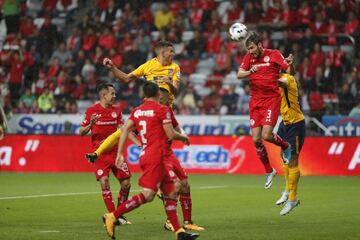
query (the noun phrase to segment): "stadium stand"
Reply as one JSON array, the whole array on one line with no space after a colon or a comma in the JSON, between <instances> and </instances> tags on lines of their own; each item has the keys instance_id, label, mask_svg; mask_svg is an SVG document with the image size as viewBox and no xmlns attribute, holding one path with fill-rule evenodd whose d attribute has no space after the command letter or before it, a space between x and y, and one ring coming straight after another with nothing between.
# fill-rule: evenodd
<instances>
[{"instance_id":1,"label":"stadium stand","mask_svg":"<svg viewBox=\"0 0 360 240\"><path fill-rule=\"evenodd\" d=\"M301 101L304 112L309 115L319 117L324 114L349 114L350 110L357 105L360 94L360 28L359 24L360 2L352 0L325 0L319 1L279 0L228 1L202 0L163 1L87 0L0 0L2 12L0 19L0 99L6 113L74 113L81 112L96 99L96 83L102 80L107 80L116 84L119 100L124 108L125 114L142 101L139 92L140 81L126 86L117 82L113 75L102 66L102 59L108 55L124 72L129 72L148 59L154 57L153 43L165 39L173 42L177 53L176 60L182 67L182 91L176 100L176 111L181 114L247 114L248 90L248 81L241 82L236 79L236 73L245 51L243 44L230 41L227 35L227 30L230 24L236 21L244 22L250 30L262 33L264 46L280 49L286 57L289 53L294 53L297 70L296 76L300 83L302 96Z\"/></svg>"}]
</instances>

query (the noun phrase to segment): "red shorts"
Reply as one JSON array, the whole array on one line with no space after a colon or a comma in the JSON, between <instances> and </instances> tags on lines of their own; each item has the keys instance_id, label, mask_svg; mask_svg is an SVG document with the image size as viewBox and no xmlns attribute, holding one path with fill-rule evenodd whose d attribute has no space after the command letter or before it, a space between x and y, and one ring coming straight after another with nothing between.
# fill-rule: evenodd
<instances>
[{"instance_id":1,"label":"red shorts","mask_svg":"<svg viewBox=\"0 0 360 240\"><path fill-rule=\"evenodd\" d=\"M157 151L152 151L148 148L140 158L140 166L142 171L142 175L139 179L139 185L146 189L150 189L156 192L160 188L165 195L172 193L175 189L173 181L166 173L164 162L164 158L163 151L155 150Z\"/></svg>"},{"instance_id":2,"label":"red shorts","mask_svg":"<svg viewBox=\"0 0 360 240\"><path fill-rule=\"evenodd\" d=\"M131 174L126 161L120 169L115 166L115 162L117 154L117 151L109 151L111 152L106 152L101 155L94 164L95 173L97 181L99 181L101 177L105 176L109 176L109 173L111 169L113 173L116 178L120 180L123 179L127 179L131 177Z\"/></svg>"},{"instance_id":3,"label":"red shorts","mask_svg":"<svg viewBox=\"0 0 360 240\"><path fill-rule=\"evenodd\" d=\"M185 171L182 167L179 161L173 153L170 154L166 155L164 159L164 163L167 176L173 181L177 179L184 180L188 178L188 177Z\"/></svg>"},{"instance_id":4,"label":"red shorts","mask_svg":"<svg viewBox=\"0 0 360 240\"><path fill-rule=\"evenodd\" d=\"M276 97L257 99L253 98L250 98L249 108L250 112L250 128L254 128L265 125L275 126L280 112L281 99L280 95L277 99Z\"/></svg>"}]
</instances>

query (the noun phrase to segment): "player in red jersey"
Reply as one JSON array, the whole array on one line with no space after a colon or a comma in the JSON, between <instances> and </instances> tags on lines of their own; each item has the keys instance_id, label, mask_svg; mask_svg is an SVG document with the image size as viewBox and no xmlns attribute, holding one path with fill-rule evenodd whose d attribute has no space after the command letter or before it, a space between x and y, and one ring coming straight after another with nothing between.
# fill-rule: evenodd
<instances>
[{"instance_id":1,"label":"player in red jersey","mask_svg":"<svg viewBox=\"0 0 360 240\"><path fill-rule=\"evenodd\" d=\"M176 198L178 198L181 205L183 215L183 219L184 223L183 225L184 229L189 230L201 231L206 229L199 226L192 221L192 203L190 191L190 185L188 181L188 177L185 171L180 164L173 151L171 146L173 141L168 141L168 146L166 150L164 161L167 175L174 182ZM171 116L172 124L175 130L185 135L186 134L177 121L171 107L170 88L166 83L162 83L158 84L160 89L160 96L159 103L167 107L168 105ZM164 226L165 229L171 231L175 231L169 219L168 218ZM162 192L159 197L163 199Z\"/></svg>"},{"instance_id":2,"label":"player in red jersey","mask_svg":"<svg viewBox=\"0 0 360 240\"><path fill-rule=\"evenodd\" d=\"M250 100L249 104L250 116L250 126L252 130L252 136L256 151L265 168L266 174L265 188L268 189L272 186L272 180L276 173L275 169L271 167L265 147L262 142L262 139L281 147L283 153L284 159L291 159L291 145L285 141L276 134L273 133L273 129L277 122L280 110L281 98L278 81L280 77L280 71L285 71L293 75L295 71L292 62L292 54L286 60L278 50L267 49L263 48L261 36L253 32L246 40L245 44L248 51L244 57L242 64L241 64L237 75L238 79L249 78L250 82Z\"/></svg>"},{"instance_id":3,"label":"player in red jersey","mask_svg":"<svg viewBox=\"0 0 360 240\"><path fill-rule=\"evenodd\" d=\"M93 150L97 148L103 140L117 130L117 128L123 124L121 110L119 106L113 105L115 98L115 89L113 85L108 83L103 83L98 86L98 90L100 101L91 106L86 110L85 117L81 125L80 131L80 135L85 135L91 131L91 137ZM109 177L109 172L111 170L120 183L121 187L118 197L118 206L128 199L130 188L130 179L131 175L126 162L125 162L120 169L115 166L115 162L117 154L117 150L116 148L103 154L94 164L94 168L97 181L100 182L103 199L108 212L113 212L115 208L110 188ZM141 144L134 135L129 135L129 137L137 145L141 146ZM118 223L123 224L131 224L123 217L119 217Z\"/></svg>"},{"instance_id":4,"label":"player in red jersey","mask_svg":"<svg viewBox=\"0 0 360 240\"><path fill-rule=\"evenodd\" d=\"M176 230L177 239L184 239L188 240L195 239L200 235L192 233L186 233L179 223L176 211L177 205L177 200L173 194L175 187L172 181L167 178L164 163L164 155L167 145L168 139L173 140L180 140L189 145L189 140L187 136L177 133L173 128L171 121L171 116L169 108L158 103L159 95L159 86L151 81L144 83L143 90L146 100L139 106L132 111L129 118L124 125L122 134L119 141L118 155L116 160L116 164L119 168L124 162L124 158L123 154L125 141L128 134L134 126L139 133L143 147L140 156L140 166L142 170L142 174L139 180L139 185L144 188L142 192L132 197L121 205L113 212L104 215L104 220L106 231L111 238L115 239L115 223L117 218L122 215L133 210L141 205L153 200L159 187L163 192L165 196L165 210L168 217Z\"/></svg>"}]
</instances>

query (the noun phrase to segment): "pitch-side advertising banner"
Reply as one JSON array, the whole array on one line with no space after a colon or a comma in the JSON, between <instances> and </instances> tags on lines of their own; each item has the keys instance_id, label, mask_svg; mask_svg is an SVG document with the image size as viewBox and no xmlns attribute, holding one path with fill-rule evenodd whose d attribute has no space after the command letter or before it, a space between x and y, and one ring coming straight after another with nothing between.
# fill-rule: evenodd
<instances>
[{"instance_id":1,"label":"pitch-side advertising banner","mask_svg":"<svg viewBox=\"0 0 360 240\"><path fill-rule=\"evenodd\" d=\"M333 116L327 115L322 117L322 122L323 124L328 130L332 135L339 136L360 136L360 118L353 118L345 116Z\"/></svg>"},{"instance_id":2,"label":"pitch-side advertising banner","mask_svg":"<svg viewBox=\"0 0 360 240\"><path fill-rule=\"evenodd\" d=\"M93 166L85 160L84 154L90 151L90 137L68 136L22 135L8 135L0 143L0 170L16 172L83 172L94 171ZM179 160L188 173L238 174L263 174L264 170L255 152L251 137L211 136L190 136L191 146L185 146L180 143L174 143L174 151ZM300 158L300 165L303 175L360 175L360 138L322 137L307 137ZM140 149L129 143L126 147L126 157L133 172L140 172L138 157ZM266 144L269 157L273 166L281 173L282 167L279 148L271 144Z\"/></svg>"},{"instance_id":3,"label":"pitch-side advertising banner","mask_svg":"<svg viewBox=\"0 0 360 240\"><path fill-rule=\"evenodd\" d=\"M54 114L15 114L9 122L9 129L11 133L24 134L78 134L78 133L83 116L79 114L64 114L60 115ZM178 115L177 119L186 132L191 135L230 135L249 134L250 130L249 125L249 116L205 116L201 115L197 116L184 116ZM125 120L128 116L124 116Z\"/></svg>"}]
</instances>

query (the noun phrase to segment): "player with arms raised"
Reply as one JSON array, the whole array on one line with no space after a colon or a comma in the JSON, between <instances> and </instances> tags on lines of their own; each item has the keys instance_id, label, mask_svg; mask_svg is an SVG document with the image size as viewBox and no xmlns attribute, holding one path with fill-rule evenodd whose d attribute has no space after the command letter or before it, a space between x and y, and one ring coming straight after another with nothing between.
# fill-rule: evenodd
<instances>
[{"instance_id":1,"label":"player with arms raised","mask_svg":"<svg viewBox=\"0 0 360 240\"><path fill-rule=\"evenodd\" d=\"M155 46L155 50L157 55L156 57L146 62L130 73L127 74L118 69L110 59L105 58L103 62L106 67L108 67L119 80L124 83L143 77L148 81L155 81L159 84L164 83L168 84L170 88L170 105L172 106L175 97L174 96L178 90L180 85L180 67L173 60L175 54L173 45L169 42L165 41L161 41ZM120 129L110 136L92 153L87 154L86 157L91 161L95 161L97 157L101 155L103 152L107 151L116 145L119 139L121 133Z\"/></svg>"},{"instance_id":2,"label":"player with arms raised","mask_svg":"<svg viewBox=\"0 0 360 240\"><path fill-rule=\"evenodd\" d=\"M98 92L100 99L100 101L91 106L86 110L85 117L80 128L80 134L81 136L85 135L91 131L91 137L93 150L97 148L103 140L117 130L118 127L122 126L122 115L120 107L116 105L113 105L115 100L115 89L113 85L109 83L103 83L98 85ZM130 188L130 179L131 175L126 162L125 162L120 169L115 166L115 162L117 154L117 150L115 147L113 150L103 154L94 164L96 179L100 182L103 199L108 212L113 212L115 208L110 188L109 177L109 172L111 170L120 183L121 187L118 197L118 205L119 205L128 199ZM141 144L132 133L129 137L135 144L141 146ZM118 223L123 224L131 224L123 217L119 217Z\"/></svg>"},{"instance_id":3,"label":"player with arms raised","mask_svg":"<svg viewBox=\"0 0 360 240\"><path fill-rule=\"evenodd\" d=\"M135 127L140 135L143 146L140 156L140 166L142 170L142 174L139 180L139 185L144 188L142 192L132 197L117 208L113 213L105 214L104 219L106 231L110 237L115 238L115 223L117 218L127 212L129 212L143 204L151 202L154 198L159 187L159 185L165 196L165 210L168 217L176 231L177 240L190 240L195 239L200 235L196 234L186 233L184 229L180 226L176 212L177 200L172 194L175 188L174 184L167 176L164 164L164 156L167 146L169 140L180 140L188 145L189 141L188 137L175 131L172 125L171 114L168 107L159 104L159 89L158 85L152 82L148 82L144 84L143 89L146 99L143 104L134 109L131 113L123 128L123 134L121 134L119 142L118 155L116 160L116 164L119 168L124 162L124 158L123 154L125 141L127 136L131 130Z\"/></svg>"},{"instance_id":4,"label":"player with arms raised","mask_svg":"<svg viewBox=\"0 0 360 240\"><path fill-rule=\"evenodd\" d=\"M291 145L277 135L273 133L273 129L277 122L281 103L281 99L278 81L281 70L286 71L291 74L295 74L293 65L288 63L287 61L278 50L264 49L262 45L262 39L258 34L252 33L245 41L247 52L240 67L237 75L238 79L249 78L250 82L250 100L249 104L250 116L250 125L252 132L252 136L256 151L265 168L266 174L265 188L268 189L272 186L272 180L276 173L275 169L271 167L265 147L262 142L262 139L281 147L285 159L291 159Z\"/></svg>"}]
</instances>

